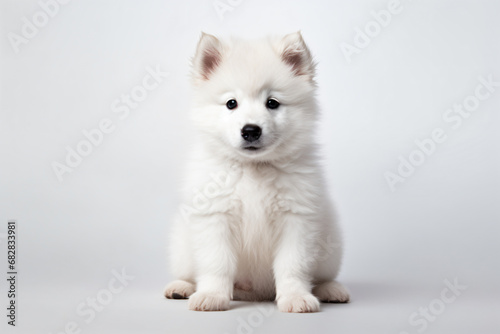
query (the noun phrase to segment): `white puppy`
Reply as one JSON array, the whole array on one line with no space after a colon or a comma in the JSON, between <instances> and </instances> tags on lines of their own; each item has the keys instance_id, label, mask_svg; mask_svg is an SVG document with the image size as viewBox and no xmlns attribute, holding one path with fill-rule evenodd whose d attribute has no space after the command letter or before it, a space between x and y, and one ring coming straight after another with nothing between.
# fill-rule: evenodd
<instances>
[{"instance_id":1,"label":"white puppy","mask_svg":"<svg viewBox=\"0 0 500 334\"><path fill-rule=\"evenodd\" d=\"M199 133L188 168L184 202L170 238L170 251L172 270L176 279L165 288L166 298L189 298L188 309L205 311L228 310L230 300L276 300L280 312L313 312L319 310L319 302L348 302L349 295L342 285L334 280L339 270L342 252L339 231L316 154L316 147L313 140L318 113L315 98L315 64L299 32L281 38L256 41L231 40L224 42L211 35L202 34L193 61L194 106L192 116Z\"/></svg>"}]
</instances>

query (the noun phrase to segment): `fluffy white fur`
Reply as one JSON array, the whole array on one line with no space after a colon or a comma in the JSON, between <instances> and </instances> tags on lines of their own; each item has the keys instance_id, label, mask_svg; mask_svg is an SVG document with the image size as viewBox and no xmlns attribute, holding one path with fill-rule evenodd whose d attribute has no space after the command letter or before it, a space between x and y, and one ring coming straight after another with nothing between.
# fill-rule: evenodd
<instances>
[{"instance_id":1,"label":"fluffy white fur","mask_svg":"<svg viewBox=\"0 0 500 334\"><path fill-rule=\"evenodd\" d=\"M325 188L325 182L317 162L316 147L313 140L318 111L315 99L314 63L300 33L293 33L284 37L253 41L235 39L222 41L208 34L202 34L193 62L194 105L192 116L199 133L188 167L184 201L170 238L170 251L172 270L177 279L166 286L165 294L166 298L189 298L188 309L205 311L228 310L230 300L276 300L279 310L286 312L313 312L319 310L319 302L348 302L349 295L342 285L334 280L339 270L342 252L341 241L335 216ZM262 134L256 144L260 149L247 150L241 132L246 123L261 126ZM280 102L278 109L268 109L265 104L270 97ZM234 98L239 105L231 110L226 107L226 102Z\"/></svg>"}]
</instances>

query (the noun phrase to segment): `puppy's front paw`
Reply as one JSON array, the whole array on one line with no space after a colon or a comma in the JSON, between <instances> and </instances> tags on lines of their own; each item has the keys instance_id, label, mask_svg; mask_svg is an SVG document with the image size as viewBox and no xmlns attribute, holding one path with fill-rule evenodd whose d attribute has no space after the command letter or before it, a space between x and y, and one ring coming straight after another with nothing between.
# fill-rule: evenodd
<instances>
[{"instance_id":1,"label":"puppy's front paw","mask_svg":"<svg viewBox=\"0 0 500 334\"><path fill-rule=\"evenodd\" d=\"M221 311L228 310L229 306L230 298L222 294L216 293L196 292L190 296L188 303L188 307L190 310L201 311Z\"/></svg>"},{"instance_id":2,"label":"puppy's front paw","mask_svg":"<svg viewBox=\"0 0 500 334\"><path fill-rule=\"evenodd\" d=\"M282 312L302 313L311 312L315 312L319 311L320 307L319 301L316 297L311 294L302 294L300 295L294 294L290 295L285 295L278 298L277 303L278 309Z\"/></svg>"}]
</instances>

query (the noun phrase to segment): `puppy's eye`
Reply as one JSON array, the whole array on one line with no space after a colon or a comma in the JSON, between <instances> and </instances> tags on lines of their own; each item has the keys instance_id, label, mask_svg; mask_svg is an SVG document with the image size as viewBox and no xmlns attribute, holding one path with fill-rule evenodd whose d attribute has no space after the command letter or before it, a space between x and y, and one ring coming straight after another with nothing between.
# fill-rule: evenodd
<instances>
[{"instance_id":1,"label":"puppy's eye","mask_svg":"<svg viewBox=\"0 0 500 334\"><path fill-rule=\"evenodd\" d=\"M269 98L266 103L266 107L269 109L277 109L280 105L280 104L276 99L272 98Z\"/></svg>"},{"instance_id":2,"label":"puppy's eye","mask_svg":"<svg viewBox=\"0 0 500 334\"><path fill-rule=\"evenodd\" d=\"M231 99L229 100L228 100L226 104L227 108L231 110L236 108L238 105L236 100L235 99Z\"/></svg>"}]
</instances>

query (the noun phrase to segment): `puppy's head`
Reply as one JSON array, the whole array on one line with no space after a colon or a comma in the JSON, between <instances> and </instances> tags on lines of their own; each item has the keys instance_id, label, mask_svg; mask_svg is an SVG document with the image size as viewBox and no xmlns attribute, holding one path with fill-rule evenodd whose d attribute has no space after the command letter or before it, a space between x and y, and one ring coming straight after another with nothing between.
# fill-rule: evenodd
<instances>
[{"instance_id":1,"label":"puppy's head","mask_svg":"<svg viewBox=\"0 0 500 334\"><path fill-rule=\"evenodd\" d=\"M315 67L309 51L300 33L296 32L280 38L253 41L234 39L227 41L222 41L211 35L202 33L193 62L192 80L195 92L194 97L193 119L201 131L204 140L226 156L240 160L271 161L288 157L308 146L312 138L316 113L314 73Z\"/></svg>"}]
</instances>

